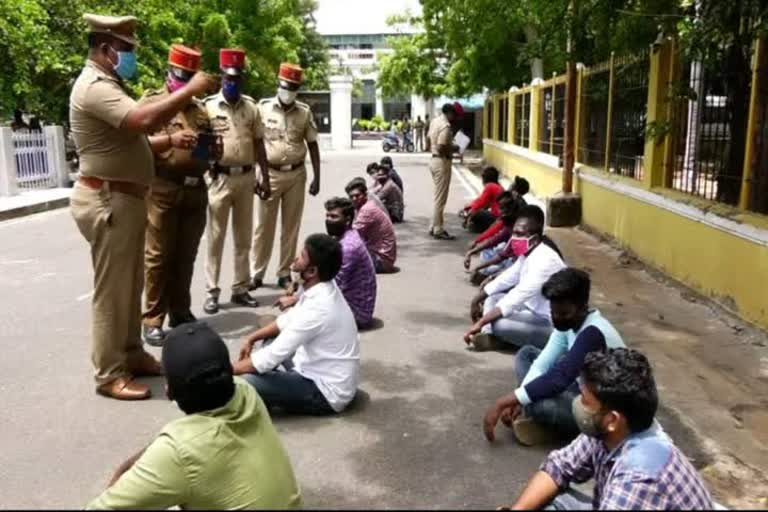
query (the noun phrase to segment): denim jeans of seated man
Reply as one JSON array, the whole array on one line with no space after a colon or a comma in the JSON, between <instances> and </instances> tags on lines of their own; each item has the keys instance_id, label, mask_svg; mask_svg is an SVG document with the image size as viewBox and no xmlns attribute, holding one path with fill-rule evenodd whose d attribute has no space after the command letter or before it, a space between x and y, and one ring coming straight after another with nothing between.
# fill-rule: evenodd
<instances>
[{"instance_id":1,"label":"denim jeans of seated man","mask_svg":"<svg viewBox=\"0 0 768 512\"><path fill-rule=\"evenodd\" d=\"M578 385L575 381L565 391L554 397L540 400L524 406L525 415L532 419L538 424L553 429L565 438L574 438L580 433L572 412L572 401L579 393ZM515 373L518 384L522 383L535 360L541 352L539 348L529 345L520 349L515 356Z\"/></svg>"},{"instance_id":2,"label":"denim jeans of seated man","mask_svg":"<svg viewBox=\"0 0 768 512\"><path fill-rule=\"evenodd\" d=\"M506 258L501 263L487 267L479 271L482 274L488 276L495 274L511 266L514 262L514 258ZM501 252L506 245L506 241L501 243L492 248L485 249L481 251L479 259L480 263L484 263L493 258Z\"/></svg>"},{"instance_id":3,"label":"denim jeans of seated man","mask_svg":"<svg viewBox=\"0 0 768 512\"><path fill-rule=\"evenodd\" d=\"M593 510L592 497L585 494L579 491L569 487L558 494L543 510L553 511L564 510Z\"/></svg>"},{"instance_id":4,"label":"denim jeans of seated man","mask_svg":"<svg viewBox=\"0 0 768 512\"><path fill-rule=\"evenodd\" d=\"M253 373L241 375L245 380L255 388L269 410L277 409L292 414L327 415L335 413L323 395L312 380L304 377L294 370L292 356L281 365L284 371L279 368L263 374ZM274 340L270 339L263 342L262 347L269 345Z\"/></svg>"},{"instance_id":5,"label":"denim jeans of seated man","mask_svg":"<svg viewBox=\"0 0 768 512\"><path fill-rule=\"evenodd\" d=\"M550 319L525 310L513 311L509 316L500 318L492 323L484 325L482 329L482 333L493 334L495 338L506 344L519 348L530 345L543 349L546 344L553 329ZM483 315L488 314L507 293L497 293L487 297L483 306Z\"/></svg>"}]
</instances>

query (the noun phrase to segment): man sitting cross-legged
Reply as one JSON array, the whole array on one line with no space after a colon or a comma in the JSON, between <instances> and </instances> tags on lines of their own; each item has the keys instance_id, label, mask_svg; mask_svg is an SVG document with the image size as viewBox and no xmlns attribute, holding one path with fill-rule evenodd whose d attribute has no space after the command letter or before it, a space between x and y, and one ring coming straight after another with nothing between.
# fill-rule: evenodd
<instances>
[{"instance_id":1,"label":"man sitting cross-legged","mask_svg":"<svg viewBox=\"0 0 768 512\"><path fill-rule=\"evenodd\" d=\"M342 248L342 263L341 268L336 276L335 281L351 309L358 327L362 329L371 326L376 299L377 289L376 275L372 260L363 241L357 232L352 226L354 215L354 206L348 198L340 197L328 199L325 204L326 214L326 229L329 235L339 240ZM294 293L280 298L276 305L283 311L295 305L299 300L298 294Z\"/></svg>"},{"instance_id":2,"label":"man sitting cross-legged","mask_svg":"<svg viewBox=\"0 0 768 512\"><path fill-rule=\"evenodd\" d=\"M651 367L646 357L634 350L619 348L589 353L584 362L580 383L581 395L572 400L573 413L582 434L566 447L551 453L528 484L514 505L500 509L533 510L545 508L549 510L692 510L713 509L715 505L700 476L684 454L676 447L654 419L658 406L658 395ZM594 478L594 489L591 497L569 488L570 482L582 483Z\"/></svg>"},{"instance_id":3,"label":"man sitting cross-legged","mask_svg":"<svg viewBox=\"0 0 768 512\"><path fill-rule=\"evenodd\" d=\"M391 167L387 164L382 163L378 167L374 177L376 181L376 185L373 190L374 194L379 197L386 208L393 223L399 223L403 221L404 217L404 204L402 191L391 178Z\"/></svg>"},{"instance_id":4,"label":"man sitting cross-legged","mask_svg":"<svg viewBox=\"0 0 768 512\"><path fill-rule=\"evenodd\" d=\"M280 409L290 413L321 415L341 412L355 397L359 379L359 339L354 317L334 279L342 264L342 250L338 241L326 234L315 234L308 237L301 252L292 265L292 270L300 275L303 284L298 293L299 299L295 306L266 326L245 337L238 361L234 363L234 372L254 386L268 407ZM259 341L265 341L260 349L253 346ZM277 369L281 364L285 371Z\"/></svg>"},{"instance_id":5,"label":"man sitting cross-legged","mask_svg":"<svg viewBox=\"0 0 768 512\"><path fill-rule=\"evenodd\" d=\"M543 286L542 295L550 301L552 322L554 329L543 351L531 345L520 348L515 359L515 371L519 387L513 392L498 399L485 415L484 422L485 434L489 441L494 441L494 430L499 419L512 428L519 442L528 446L576 436L578 432L571 405L574 397L579 394L576 380L583 366L586 355L590 352L625 346L617 330L598 311L589 309L590 278L586 272L572 268L566 268L552 275Z\"/></svg>"},{"instance_id":6,"label":"man sitting cross-legged","mask_svg":"<svg viewBox=\"0 0 768 512\"><path fill-rule=\"evenodd\" d=\"M233 376L228 350L221 338L204 323L181 324L167 334L162 351L162 360L167 382L167 394L186 415L167 424L148 447L122 464L115 472L106 490L86 507L99 510L118 509L138 510L165 509L175 506L191 509L297 509L302 507L301 496L290 461L260 397L246 382Z\"/></svg>"},{"instance_id":7,"label":"man sitting cross-legged","mask_svg":"<svg viewBox=\"0 0 768 512\"><path fill-rule=\"evenodd\" d=\"M463 226L472 232L477 233L481 233L485 231L498 219L501 214L498 200L504 191L503 187L499 183L499 170L492 166L487 166L482 171L482 175L483 189L480 195L473 201L465 206L459 213L463 220Z\"/></svg>"},{"instance_id":8,"label":"man sitting cross-legged","mask_svg":"<svg viewBox=\"0 0 768 512\"><path fill-rule=\"evenodd\" d=\"M515 223L510 243L515 257L515 263L486 285L473 299L471 305L471 317L475 322L464 337L464 341L478 351L487 350L494 347L500 341L518 348L530 344L542 349L552 331L549 302L542 294L542 287L549 277L566 266L558 252L543 241L544 213L538 206L529 205L522 209Z\"/></svg>"},{"instance_id":9,"label":"man sitting cross-legged","mask_svg":"<svg viewBox=\"0 0 768 512\"><path fill-rule=\"evenodd\" d=\"M370 200L366 184L362 178L355 178L344 188L356 209L356 214L353 226L358 232L364 241L373 261L377 273L390 273L395 271L395 264L397 252L396 238L393 225L388 214L380 209Z\"/></svg>"}]
</instances>

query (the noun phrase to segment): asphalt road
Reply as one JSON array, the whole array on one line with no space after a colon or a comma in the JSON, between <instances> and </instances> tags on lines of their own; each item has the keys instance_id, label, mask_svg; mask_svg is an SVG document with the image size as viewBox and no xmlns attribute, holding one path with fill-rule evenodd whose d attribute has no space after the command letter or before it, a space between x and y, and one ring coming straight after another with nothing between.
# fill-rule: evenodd
<instances>
[{"instance_id":1,"label":"asphalt road","mask_svg":"<svg viewBox=\"0 0 768 512\"><path fill-rule=\"evenodd\" d=\"M481 417L490 402L513 387L513 356L494 352L478 354L465 351L461 337L468 325L468 302L473 292L462 270L460 256L469 238L459 229L455 213L470 194L455 174L448 206L449 230L461 236L456 242L437 242L426 236L431 210L432 186L425 155L392 155L405 184L406 222L397 227L399 273L380 277L376 315L381 321L378 329L362 333L362 380L359 400L352 409L334 418L274 417L292 459L308 508L488 508L512 500L548 450L522 448L502 425L496 443L486 443L481 431ZM89 252L67 209L0 223L0 283L3 311L0 321L0 394L4 411L0 439L0 505L4 508L79 508L101 491L115 465L148 443L165 423L182 413L164 398L162 378L149 379L155 395L151 401L129 403L106 399L94 394L89 353L91 270ZM342 193L345 182L364 173L365 164L382 154L372 148L324 154L321 194L306 203L301 237L324 229L324 199ZM256 294L267 306L254 310L227 307L207 321L224 336L233 354L239 349L239 338L254 327L259 314L276 313L269 306L280 292L267 286ZM194 313L201 315L204 296L203 255L198 258L193 288ZM222 279L222 300L228 299L232 274L231 243L228 239ZM268 272L267 284L275 284L273 266Z\"/></svg>"}]
</instances>

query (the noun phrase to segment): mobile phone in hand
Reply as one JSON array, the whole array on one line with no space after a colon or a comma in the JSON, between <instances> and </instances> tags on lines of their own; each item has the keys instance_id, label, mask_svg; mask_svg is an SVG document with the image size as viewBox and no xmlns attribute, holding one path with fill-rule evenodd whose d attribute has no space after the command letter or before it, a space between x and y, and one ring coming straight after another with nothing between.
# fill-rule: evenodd
<instances>
[{"instance_id":1,"label":"mobile phone in hand","mask_svg":"<svg viewBox=\"0 0 768 512\"><path fill-rule=\"evenodd\" d=\"M215 148L217 139L213 133L202 132L198 134L197 143L192 152L192 158L206 161L210 161L215 152Z\"/></svg>"}]
</instances>

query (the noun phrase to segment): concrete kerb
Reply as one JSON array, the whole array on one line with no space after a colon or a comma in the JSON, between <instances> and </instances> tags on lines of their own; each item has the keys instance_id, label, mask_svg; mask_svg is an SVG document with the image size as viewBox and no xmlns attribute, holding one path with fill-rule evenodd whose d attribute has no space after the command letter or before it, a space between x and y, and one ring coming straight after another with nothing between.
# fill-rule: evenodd
<instances>
[{"instance_id":1,"label":"concrete kerb","mask_svg":"<svg viewBox=\"0 0 768 512\"><path fill-rule=\"evenodd\" d=\"M57 188L43 191L26 192L16 196L10 197L0 197L0 222L12 219L66 207L69 205L70 199L71 188Z\"/></svg>"}]
</instances>

